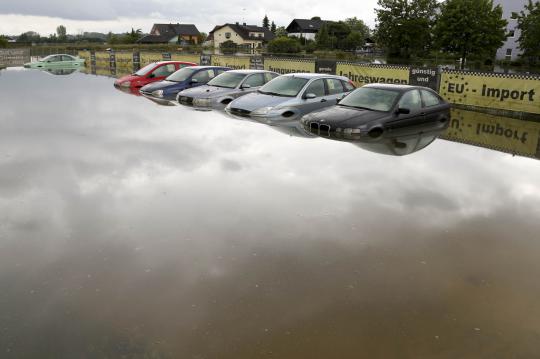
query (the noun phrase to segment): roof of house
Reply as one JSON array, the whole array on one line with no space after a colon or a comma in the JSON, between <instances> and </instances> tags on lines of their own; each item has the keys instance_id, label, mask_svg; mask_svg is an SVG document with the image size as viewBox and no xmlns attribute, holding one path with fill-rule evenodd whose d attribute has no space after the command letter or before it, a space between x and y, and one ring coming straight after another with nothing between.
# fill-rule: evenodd
<instances>
[{"instance_id":1,"label":"roof of house","mask_svg":"<svg viewBox=\"0 0 540 359\"><path fill-rule=\"evenodd\" d=\"M167 42L174 37L179 36L196 36L201 35L197 28L194 24L154 24L151 30L156 30L160 35L152 35L154 34L147 35L141 38L138 42L153 43L158 43Z\"/></svg>"},{"instance_id":2,"label":"roof of house","mask_svg":"<svg viewBox=\"0 0 540 359\"><path fill-rule=\"evenodd\" d=\"M305 30L318 31L321 27L323 23L328 22L327 20L311 19L293 19L286 29L288 32L291 27L292 27L295 22L301 30Z\"/></svg>"},{"instance_id":3,"label":"roof of house","mask_svg":"<svg viewBox=\"0 0 540 359\"><path fill-rule=\"evenodd\" d=\"M213 40L213 36L214 32L224 27L228 26L241 37L245 40L261 40L261 38L256 36L250 36L249 33L256 32L263 33L262 41L268 41L273 40L275 36L270 30L266 28L253 25L248 25L236 23L236 24L227 23L216 27L209 33L207 40Z\"/></svg>"}]
</instances>

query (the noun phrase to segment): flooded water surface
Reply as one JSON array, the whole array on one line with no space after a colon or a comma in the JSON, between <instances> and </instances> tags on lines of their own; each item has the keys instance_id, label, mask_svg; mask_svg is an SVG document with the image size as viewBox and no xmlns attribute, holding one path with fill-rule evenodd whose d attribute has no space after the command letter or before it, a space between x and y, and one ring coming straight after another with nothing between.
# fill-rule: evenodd
<instances>
[{"instance_id":1,"label":"flooded water surface","mask_svg":"<svg viewBox=\"0 0 540 359\"><path fill-rule=\"evenodd\" d=\"M438 138L423 150L404 156L390 156L345 142L316 137L290 124L280 127L232 118L219 111L198 111L182 106L165 106L114 89L112 78L79 73L59 74L14 68L0 71L0 358L496 358L540 358L540 161Z\"/></svg>"}]
</instances>

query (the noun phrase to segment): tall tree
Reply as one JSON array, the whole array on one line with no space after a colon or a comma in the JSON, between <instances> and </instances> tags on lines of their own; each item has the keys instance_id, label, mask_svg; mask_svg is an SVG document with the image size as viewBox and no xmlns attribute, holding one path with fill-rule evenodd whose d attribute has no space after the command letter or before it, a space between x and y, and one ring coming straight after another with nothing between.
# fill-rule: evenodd
<instances>
[{"instance_id":1,"label":"tall tree","mask_svg":"<svg viewBox=\"0 0 540 359\"><path fill-rule=\"evenodd\" d=\"M493 58L498 48L502 46L506 38L506 33L507 21L503 19L503 11L500 5L494 6L493 0L448 0L442 4L440 15L439 15L433 31L437 47L445 52L454 53L462 57L461 68L465 66L466 58L473 57Z\"/></svg>"},{"instance_id":2,"label":"tall tree","mask_svg":"<svg viewBox=\"0 0 540 359\"><path fill-rule=\"evenodd\" d=\"M434 15L438 6L436 0L378 0L378 5L380 7L376 9L376 39L379 45L386 48L390 57L400 57L404 59L417 56L421 56L429 50L431 43L430 29L434 21Z\"/></svg>"},{"instance_id":3,"label":"tall tree","mask_svg":"<svg viewBox=\"0 0 540 359\"><path fill-rule=\"evenodd\" d=\"M267 29L270 29L270 23L268 18L266 14L263 19L262 26Z\"/></svg>"},{"instance_id":4,"label":"tall tree","mask_svg":"<svg viewBox=\"0 0 540 359\"><path fill-rule=\"evenodd\" d=\"M315 37L316 39L317 47L320 49L329 49L331 45L331 40L328 29L328 25L324 22Z\"/></svg>"},{"instance_id":5,"label":"tall tree","mask_svg":"<svg viewBox=\"0 0 540 359\"><path fill-rule=\"evenodd\" d=\"M351 28L351 32L358 32L363 36L361 37L368 38L370 35L370 30L363 20L362 20L355 17L351 18L348 18L344 20L344 24L345 23Z\"/></svg>"},{"instance_id":6,"label":"tall tree","mask_svg":"<svg viewBox=\"0 0 540 359\"><path fill-rule=\"evenodd\" d=\"M519 40L520 47L523 51L523 56L529 59L532 64L536 64L540 62L540 2L533 2L529 0L528 4L525 5L525 9L518 14L517 13L518 24L518 28L521 32Z\"/></svg>"},{"instance_id":7,"label":"tall tree","mask_svg":"<svg viewBox=\"0 0 540 359\"><path fill-rule=\"evenodd\" d=\"M59 25L56 29L57 37L58 35L58 40L61 41L61 42L66 40L67 38L67 31L65 26L63 25Z\"/></svg>"},{"instance_id":8,"label":"tall tree","mask_svg":"<svg viewBox=\"0 0 540 359\"><path fill-rule=\"evenodd\" d=\"M8 43L8 41L6 37L2 35L0 35L0 48L5 47L7 47Z\"/></svg>"},{"instance_id":9,"label":"tall tree","mask_svg":"<svg viewBox=\"0 0 540 359\"><path fill-rule=\"evenodd\" d=\"M274 21L272 21L270 29L271 32L275 34L276 32L276 28L277 30L276 23L275 25Z\"/></svg>"},{"instance_id":10,"label":"tall tree","mask_svg":"<svg viewBox=\"0 0 540 359\"><path fill-rule=\"evenodd\" d=\"M276 37L279 37L288 36L288 33L285 27L283 26L279 26L278 28L277 26L275 33Z\"/></svg>"}]
</instances>

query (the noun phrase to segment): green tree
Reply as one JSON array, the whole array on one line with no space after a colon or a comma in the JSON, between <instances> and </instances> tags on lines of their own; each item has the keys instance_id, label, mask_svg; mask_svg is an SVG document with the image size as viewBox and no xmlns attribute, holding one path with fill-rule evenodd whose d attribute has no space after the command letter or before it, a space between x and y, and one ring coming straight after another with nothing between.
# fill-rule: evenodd
<instances>
[{"instance_id":1,"label":"green tree","mask_svg":"<svg viewBox=\"0 0 540 359\"><path fill-rule=\"evenodd\" d=\"M472 57L490 59L494 57L496 52L503 44L506 38L506 31L507 21L503 19L503 11L500 5L494 6L493 0L448 0L442 4L440 15L439 14L433 32L435 38L436 46L440 49L448 53L454 53L461 57L461 66L463 69L467 58Z\"/></svg>"},{"instance_id":2,"label":"green tree","mask_svg":"<svg viewBox=\"0 0 540 359\"><path fill-rule=\"evenodd\" d=\"M238 47L236 43L231 40L228 40L221 43L220 46L221 51L225 53L232 53L236 52Z\"/></svg>"},{"instance_id":3,"label":"green tree","mask_svg":"<svg viewBox=\"0 0 540 359\"><path fill-rule=\"evenodd\" d=\"M275 32L276 37L288 36L288 33L285 27L283 26L278 26Z\"/></svg>"},{"instance_id":4,"label":"green tree","mask_svg":"<svg viewBox=\"0 0 540 359\"><path fill-rule=\"evenodd\" d=\"M197 40L198 38L198 44L201 44L205 42L208 36L208 34L204 32L202 32L198 35Z\"/></svg>"},{"instance_id":5,"label":"green tree","mask_svg":"<svg viewBox=\"0 0 540 359\"><path fill-rule=\"evenodd\" d=\"M288 37L279 37L270 41L267 48L268 52L276 54L289 53L297 53L301 51L301 47L299 42L296 38Z\"/></svg>"},{"instance_id":6,"label":"green tree","mask_svg":"<svg viewBox=\"0 0 540 359\"><path fill-rule=\"evenodd\" d=\"M274 21L272 21L270 29L271 32L275 34L276 32L276 28L277 30L276 23L275 25Z\"/></svg>"},{"instance_id":7,"label":"green tree","mask_svg":"<svg viewBox=\"0 0 540 359\"><path fill-rule=\"evenodd\" d=\"M431 44L431 27L434 21L434 15L438 6L436 0L378 0L378 4L379 8L376 9L376 32L375 37L378 44L387 50L389 57L398 57L404 59L421 56L427 53Z\"/></svg>"},{"instance_id":8,"label":"green tree","mask_svg":"<svg viewBox=\"0 0 540 359\"><path fill-rule=\"evenodd\" d=\"M32 31L30 31L20 34L16 41L18 42L27 43L36 43L40 42L41 38L39 33Z\"/></svg>"},{"instance_id":9,"label":"green tree","mask_svg":"<svg viewBox=\"0 0 540 359\"><path fill-rule=\"evenodd\" d=\"M4 48L7 47L8 43L8 41L7 37L6 37L2 35L0 35L0 48Z\"/></svg>"},{"instance_id":10,"label":"green tree","mask_svg":"<svg viewBox=\"0 0 540 359\"><path fill-rule=\"evenodd\" d=\"M127 32L120 40L120 42L128 44L132 44L137 42L142 36L142 32L141 29L137 29L136 32L132 27L131 32Z\"/></svg>"},{"instance_id":11,"label":"green tree","mask_svg":"<svg viewBox=\"0 0 540 359\"><path fill-rule=\"evenodd\" d=\"M61 25L59 25L56 29L56 33L59 41L62 42L66 41L67 37L67 31L65 26Z\"/></svg>"},{"instance_id":12,"label":"green tree","mask_svg":"<svg viewBox=\"0 0 540 359\"><path fill-rule=\"evenodd\" d=\"M517 13L518 24L518 28L521 32L519 39L520 44L520 48L523 52L523 57L528 58L530 63L534 65L540 62L540 2L533 2L529 0L528 4L525 5L525 9L518 14Z\"/></svg>"},{"instance_id":13,"label":"green tree","mask_svg":"<svg viewBox=\"0 0 540 359\"><path fill-rule=\"evenodd\" d=\"M330 48L332 39L330 37L328 29L328 25L324 22L315 37L316 39L317 48L322 49L328 49Z\"/></svg>"},{"instance_id":14,"label":"green tree","mask_svg":"<svg viewBox=\"0 0 540 359\"><path fill-rule=\"evenodd\" d=\"M270 29L270 23L268 18L266 14L263 19L262 26L263 27L267 29Z\"/></svg>"},{"instance_id":15,"label":"green tree","mask_svg":"<svg viewBox=\"0 0 540 359\"><path fill-rule=\"evenodd\" d=\"M350 28L352 33L353 32L357 32L361 34L363 38L367 38L370 37L370 31L369 27L365 24L363 20L354 17L352 18L348 18L344 20L344 23L348 25Z\"/></svg>"}]
</instances>

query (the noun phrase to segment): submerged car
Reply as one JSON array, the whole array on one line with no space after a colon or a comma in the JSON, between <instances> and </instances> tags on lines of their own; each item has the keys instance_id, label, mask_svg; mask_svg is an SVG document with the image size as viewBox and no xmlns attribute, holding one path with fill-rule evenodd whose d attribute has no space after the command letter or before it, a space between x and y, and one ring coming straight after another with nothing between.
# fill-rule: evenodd
<instances>
[{"instance_id":1,"label":"submerged car","mask_svg":"<svg viewBox=\"0 0 540 359\"><path fill-rule=\"evenodd\" d=\"M164 100L168 101L176 99L178 93L188 88L195 87L207 84L212 79L218 75L231 69L226 67L214 66L193 66L183 68L170 75L162 81L146 85L140 89L141 94L148 97L152 97L159 100Z\"/></svg>"},{"instance_id":2,"label":"submerged car","mask_svg":"<svg viewBox=\"0 0 540 359\"><path fill-rule=\"evenodd\" d=\"M116 80L114 84L116 87L127 88L138 89L150 83L164 80L167 77L182 68L197 65L196 63L179 61L162 61L149 64L132 74L124 76Z\"/></svg>"},{"instance_id":3,"label":"submerged car","mask_svg":"<svg viewBox=\"0 0 540 359\"><path fill-rule=\"evenodd\" d=\"M326 136L339 135L356 138L378 138L388 132L394 131L413 125L420 125L428 123L440 124L444 125L449 123L450 117L450 104L444 100L434 91L428 88L417 86L382 84L370 84L356 90L346 97L336 105L319 111L315 111L302 117L302 125L311 131Z\"/></svg>"},{"instance_id":4,"label":"submerged car","mask_svg":"<svg viewBox=\"0 0 540 359\"><path fill-rule=\"evenodd\" d=\"M24 64L24 68L40 68L63 67L79 67L84 65L85 60L78 57L67 54L56 54L54 55L49 55L44 58L37 61Z\"/></svg>"},{"instance_id":5,"label":"submerged car","mask_svg":"<svg viewBox=\"0 0 540 359\"><path fill-rule=\"evenodd\" d=\"M341 76L307 73L299 73L279 76L262 87L258 91L239 98L231 102L226 109L230 114L241 116L259 116L268 119L288 118L305 114L316 110L334 105L347 94L355 89L354 85L348 78Z\"/></svg>"},{"instance_id":6,"label":"submerged car","mask_svg":"<svg viewBox=\"0 0 540 359\"><path fill-rule=\"evenodd\" d=\"M262 70L232 70L221 74L209 81L206 85L195 88L185 90L179 93L177 97L177 101L182 104L206 107L221 104L225 105L237 98L256 91L262 86L273 79L280 75L278 73Z\"/></svg>"}]
</instances>

